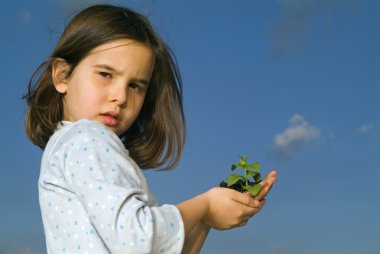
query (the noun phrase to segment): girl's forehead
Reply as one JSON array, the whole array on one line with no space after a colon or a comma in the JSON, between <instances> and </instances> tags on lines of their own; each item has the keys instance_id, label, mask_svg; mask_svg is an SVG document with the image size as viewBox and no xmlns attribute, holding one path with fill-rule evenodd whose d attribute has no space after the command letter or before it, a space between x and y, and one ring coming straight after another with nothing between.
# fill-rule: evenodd
<instances>
[{"instance_id":1,"label":"girl's forehead","mask_svg":"<svg viewBox=\"0 0 380 254\"><path fill-rule=\"evenodd\" d=\"M132 39L119 39L113 41L107 42L96 47L89 52L89 54L91 54L104 51L107 50L116 48L126 46L133 44L142 44Z\"/></svg>"},{"instance_id":2,"label":"girl's forehead","mask_svg":"<svg viewBox=\"0 0 380 254\"><path fill-rule=\"evenodd\" d=\"M98 46L91 50L84 60L87 62L94 62L92 61L101 62L112 62L112 64L120 65L131 64L137 65L141 68L145 69L146 68L150 69L150 67L154 62L155 56L152 49L148 44L140 42L135 40L129 39L118 39L113 41L107 42Z\"/></svg>"},{"instance_id":3,"label":"girl's forehead","mask_svg":"<svg viewBox=\"0 0 380 254\"><path fill-rule=\"evenodd\" d=\"M84 66L92 67L107 66L107 68L111 68L119 73L127 73L127 72L145 76L150 76L154 67L154 62L155 56L152 49L148 44L129 39L119 39L102 44L90 51L88 55L83 60L81 64Z\"/></svg>"}]
</instances>

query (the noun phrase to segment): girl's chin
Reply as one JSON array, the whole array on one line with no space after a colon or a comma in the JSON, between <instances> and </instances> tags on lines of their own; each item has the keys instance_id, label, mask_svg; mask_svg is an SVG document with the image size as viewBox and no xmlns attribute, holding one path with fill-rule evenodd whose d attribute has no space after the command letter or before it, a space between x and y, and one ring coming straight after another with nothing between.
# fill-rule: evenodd
<instances>
[{"instance_id":1,"label":"girl's chin","mask_svg":"<svg viewBox=\"0 0 380 254\"><path fill-rule=\"evenodd\" d=\"M124 130L120 129L120 126L114 126L104 125L106 126L113 132L118 136L120 137L120 136L126 132L126 130Z\"/></svg>"}]
</instances>

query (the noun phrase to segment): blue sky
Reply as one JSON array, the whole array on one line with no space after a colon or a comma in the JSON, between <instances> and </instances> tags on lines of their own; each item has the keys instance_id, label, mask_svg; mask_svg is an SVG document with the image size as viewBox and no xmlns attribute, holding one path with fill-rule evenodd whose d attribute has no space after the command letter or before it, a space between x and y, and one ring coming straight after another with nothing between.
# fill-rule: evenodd
<instances>
[{"instance_id":1,"label":"blue sky","mask_svg":"<svg viewBox=\"0 0 380 254\"><path fill-rule=\"evenodd\" d=\"M380 52L380 2L374 1L283 0L279 1L171 1L108 1L108 3L122 3L146 14L177 56L184 82L185 109L188 123L188 138L180 165L174 170L167 172L146 172L150 186L160 203L177 203L201 193L216 185L229 174L230 165L238 160L238 155L251 155L250 160L261 162L263 173L276 168L279 173L278 182L270 194L266 207L244 227L222 232L212 230L202 253L279 253L283 254L346 253L380 254L380 184ZM23 121L26 105L20 98L25 91L30 76L39 63L48 57L71 14L82 7L100 1L49 0L6 1L0 6L0 41L2 89L0 96L2 122L1 126L0 215L0 253L45 254L44 238L38 203L37 184L41 151L30 143L23 132Z\"/></svg>"}]
</instances>

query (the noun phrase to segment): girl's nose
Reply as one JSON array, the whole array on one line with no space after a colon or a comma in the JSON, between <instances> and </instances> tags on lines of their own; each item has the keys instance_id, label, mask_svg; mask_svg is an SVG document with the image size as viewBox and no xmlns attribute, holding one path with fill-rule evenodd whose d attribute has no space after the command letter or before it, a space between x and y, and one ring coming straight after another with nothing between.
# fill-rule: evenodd
<instances>
[{"instance_id":1,"label":"girl's nose","mask_svg":"<svg viewBox=\"0 0 380 254\"><path fill-rule=\"evenodd\" d=\"M127 89L126 85L119 84L115 84L111 92L111 100L115 102L117 105L122 106L126 104L128 95L127 94Z\"/></svg>"}]
</instances>

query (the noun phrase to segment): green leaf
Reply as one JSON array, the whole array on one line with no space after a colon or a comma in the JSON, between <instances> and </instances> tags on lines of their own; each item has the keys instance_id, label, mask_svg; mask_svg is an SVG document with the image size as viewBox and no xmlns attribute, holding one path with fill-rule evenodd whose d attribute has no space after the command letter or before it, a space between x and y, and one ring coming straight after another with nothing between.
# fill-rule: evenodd
<instances>
[{"instance_id":1,"label":"green leaf","mask_svg":"<svg viewBox=\"0 0 380 254\"><path fill-rule=\"evenodd\" d=\"M229 187L231 186L238 181L243 178L241 175L235 174L230 174L227 179L227 186Z\"/></svg>"},{"instance_id":2,"label":"green leaf","mask_svg":"<svg viewBox=\"0 0 380 254\"><path fill-rule=\"evenodd\" d=\"M246 156L239 156L240 160L241 161L242 161L246 160Z\"/></svg>"},{"instance_id":3,"label":"green leaf","mask_svg":"<svg viewBox=\"0 0 380 254\"><path fill-rule=\"evenodd\" d=\"M262 174L258 173L254 176L254 181L257 182L261 181L261 175Z\"/></svg>"},{"instance_id":4,"label":"green leaf","mask_svg":"<svg viewBox=\"0 0 380 254\"><path fill-rule=\"evenodd\" d=\"M238 163L242 166L248 165L247 164L247 160L249 156L240 156L240 163Z\"/></svg>"},{"instance_id":5,"label":"green leaf","mask_svg":"<svg viewBox=\"0 0 380 254\"><path fill-rule=\"evenodd\" d=\"M237 164L233 164L231 167L231 169L232 171L236 169L238 167Z\"/></svg>"},{"instance_id":6,"label":"green leaf","mask_svg":"<svg viewBox=\"0 0 380 254\"><path fill-rule=\"evenodd\" d=\"M256 175L261 173L251 171L247 171L247 178L253 177L254 179Z\"/></svg>"},{"instance_id":7,"label":"green leaf","mask_svg":"<svg viewBox=\"0 0 380 254\"><path fill-rule=\"evenodd\" d=\"M252 186L248 185L250 186L243 186L243 190L244 189L250 193L250 194L254 196L254 191L253 186Z\"/></svg>"},{"instance_id":8,"label":"green leaf","mask_svg":"<svg viewBox=\"0 0 380 254\"><path fill-rule=\"evenodd\" d=\"M250 164L248 165L248 169L249 168L256 171L260 171L260 164L258 162L254 162L256 163Z\"/></svg>"},{"instance_id":9,"label":"green leaf","mask_svg":"<svg viewBox=\"0 0 380 254\"><path fill-rule=\"evenodd\" d=\"M261 191L262 187L262 185L260 184L255 184L253 187L253 195L255 195L255 196Z\"/></svg>"},{"instance_id":10,"label":"green leaf","mask_svg":"<svg viewBox=\"0 0 380 254\"><path fill-rule=\"evenodd\" d=\"M255 196L261 191L262 187L260 184L256 184L252 186L243 186L243 189L247 190L251 195Z\"/></svg>"}]
</instances>

